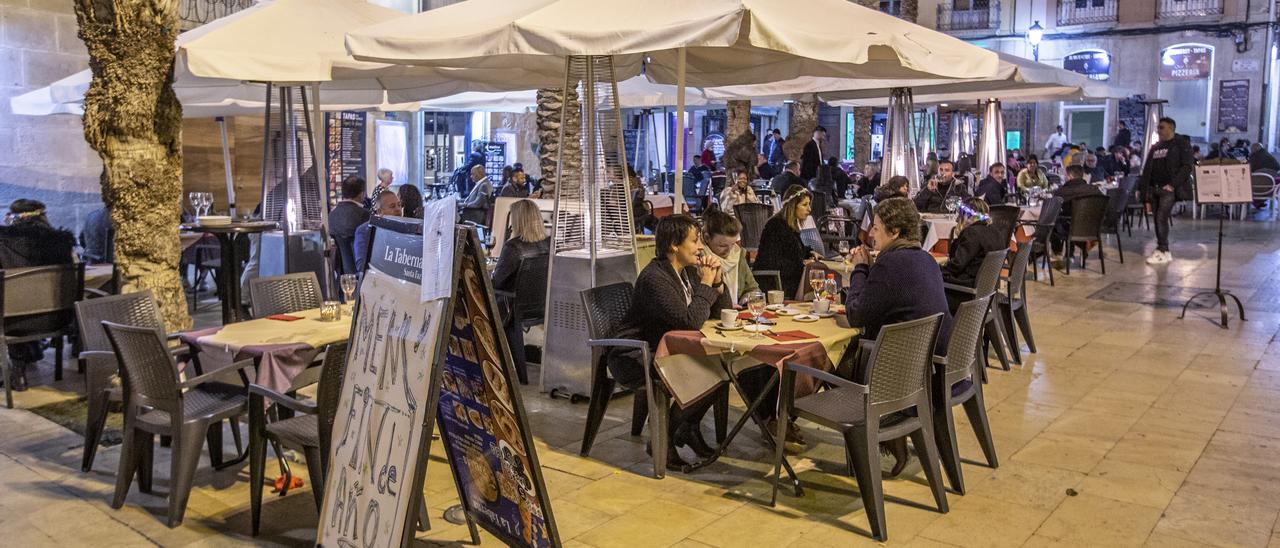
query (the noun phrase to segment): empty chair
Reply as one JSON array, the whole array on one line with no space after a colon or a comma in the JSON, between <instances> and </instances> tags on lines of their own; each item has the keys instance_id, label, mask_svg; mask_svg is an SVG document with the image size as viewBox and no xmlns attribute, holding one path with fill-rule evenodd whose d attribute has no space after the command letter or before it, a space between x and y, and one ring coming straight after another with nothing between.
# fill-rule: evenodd
<instances>
[{"instance_id":1,"label":"empty chair","mask_svg":"<svg viewBox=\"0 0 1280 548\"><path fill-rule=\"evenodd\" d=\"M965 490L953 411L954 406L962 404L990 468L998 468L998 461L986 411L983 390L976 352L977 345L981 343L985 315L991 304L992 294L988 293L961 304L954 317L946 356L934 356L933 390L933 415L934 430L943 468L953 489L963 496Z\"/></svg>"},{"instance_id":2,"label":"empty chair","mask_svg":"<svg viewBox=\"0 0 1280 548\"><path fill-rule=\"evenodd\" d=\"M1049 261L1050 255L1050 241L1056 222L1061 210L1063 199L1056 197L1046 199L1042 203L1038 218L1032 222L1023 222L1019 225L1029 225L1035 228L1032 242L1031 263L1034 277L1038 280L1038 261L1042 259L1048 272L1051 286L1055 285L1052 266Z\"/></svg>"},{"instance_id":3,"label":"empty chair","mask_svg":"<svg viewBox=\"0 0 1280 548\"><path fill-rule=\"evenodd\" d=\"M1101 227L1101 234L1110 234L1115 236L1120 263L1124 264L1123 251L1120 230L1125 209L1128 202L1129 194L1121 187L1107 191L1108 202Z\"/></svg>"},{"instance_id":4,"label":"empty chair","mask_svg":"<svg viewBox=\"0 0 1280 548\"><path fill-rule=\"evenodd\" d=\"M521 384L528 384L527 366L523 338L523 333L531 327L544 324L545 303L548 280L549 255L521 258L516 275L514 285L515 291L495 291L495 294L505 306L509 315L508 342L516 365L518 379Z\"/></svg>"},{"instance_id":5,"label":"empty chair","mask_svg":"<svg viewBox=\"0 0 1280 548\"><path fill-rule=\"evenodd\" d=\"M933 350L943 314L936 314L922 319L885 326L881 329L867 362L868 367L857 376L856 382L814 369L788 362L783 370L780 397L777 439L784 439L786 426L793 415L841 432L844 438L847 457L851 462L874 539L887 541L880 463L879 442L909 436L918 452L938 510L945 514L949 509L939 466L928 386L933 365ZM812 375L834 387L799 399L793 395L796 374ZM775 444L771 506L776 502L784 444Z\"/></svg>"},{"instance_id":6,"label":"empty chair","mask_svg":"<svg viewBox=\"0 0 1280 548\"><path fill-rule=\"evenodd\" d=\"M1067 255L1065 259L1066 273L1070 275L1070 263L1074 255L1076 243L1081 245L1081 269L1085 268L1088 252L1088 244L1096 241L1101 268L1101 272L1105 275L1105 257L1101 239L1102 227L1109 200L1106 196L1086 196L1072 199L1072 210L1069 234L1066 249Z\"/></svg>"},{"instance_id":7,"label":"empty chair","mask_svg":"<svg viewBox=\"0 0 1280 548\"><path fill-rule=\"evenodd\" d=\"M311 271L280 276L251 279L249 283L250 301L255 318L263 318L277 314L286 314L320 307L323 301L323 294L315 274Z\"/></svg>"},{"instance_id":8,"label":"empty chair","mask_svg":"<svg viewBox=\"0 0 1280 548\"><path fill-rule=\"evenodd\" d=\"M764 227L772 213L772 208L762 203L747 203L735 205L733 213L742 225L740 245L749 252L758 251L760 240Z\"/></svg>"},{"instance_id":9,"label":"empty chair","mask_svg":"<svg viewBox=\"0 0 1280 548\"><path fill-rule=\"evenodd\" d=\"M282 445L303 450L317 510L322 506L324 485L331 445L331 435L341 391L346 364L347 342L327 346L323 365L306 369L294 379L289 392L318 383L316 399L312 401L297 399L256 384L249 386L249 445L251 504L251 526L254 537L259 533L265 468L266 446L268 442L276 449L285 478L280 496L284 496L292 482L292 474L280 450ZM281 406L301 415L281 419L276 412Z\"/></svg>"},{"instance_id":10,"label":"empty chair","mask_svg":"<svg viewBox=\"0 0 1280 548\"><path fill-rule=\"evenodd\" d=\"M11 363L8 346L27 343L42 344L43 339L52 339L55 353L55 380L61 380L63 365L63 343L66 338L75 336L75 303L81 298L84 291L84 263L14 268L0 270L0 354L0 380L4 381L6 406L13 409Z\"/></svg>"},{"instance_id":11,"label":"empty chair","mask_svg":"<svg viewBox=\"0 0 1280 548\"><path fill-rule=\"evenodd\" d=\"M87 472L91 469L108 414L109 403L122 401L120 388L113 386L112 380L118 372L118 361L101 323L107 321L118 324L156 329L163 329L163 321L156 306L150 289L135 293L84 300L76 303L76 313L81 349L79 359L85 363L86 377L86 395L88 407L82 470ZM170 353L183 354L187 351L185 345L175 347L170 345ZM176 334L167 336L171 340L176 339ZM233 433L238 430L233 422Z\"/></svg>"},{"instance_id":12,"label":"empty chair","mask_svg":"<svg viewBox=\"0 0 1280 548\"><path fill-rule=\"evenodd\" d=\"M243 369L253 363L247 359L229 367L180 382L176 363L165 345L163 332L157 329L103 322L103 326L118 358L125 396L124 434L112 506L117 509L122 507L136 472L140 491L150 494L154 435L172 437L170 485L168 507L168 527L175 527L182 522L199 458L201 446L208 440L212 464L216 467L221 465L221 421L242 415L246 410L246 388L211 380L231 370L238 371L244 384L248 384Z\"/></svg>"},{"instance_id":13,"label":"empty chair","mask_svg":"<svg viewBox=\"0 0 1280 548\"><path fill-rule=\"evenodd\" d=\"M1025 279L1031 251L1030 246L1022 246L1015 255L1009 269L1005 293L996 293L994 308L998 309L1002 317L1005 334L1007 335L1010 347L1015 354L1020 356L1020 347L1015 329L1015 322L1026 340L1031 353L1037 353L1026 304L1027 298Z\"/></svg>"}]
</instances>

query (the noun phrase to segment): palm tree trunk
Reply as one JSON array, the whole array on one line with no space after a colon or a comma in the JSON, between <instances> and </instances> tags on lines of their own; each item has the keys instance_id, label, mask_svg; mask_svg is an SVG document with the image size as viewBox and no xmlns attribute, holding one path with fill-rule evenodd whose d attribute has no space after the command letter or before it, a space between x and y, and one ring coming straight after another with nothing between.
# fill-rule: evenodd
<instances>
[{"instance_id":1,"label":"palm tree trunk","mask_svg":"<svg viewBox=\"0 0 1280 548\"><path fill-rule=\"evenodd\" d=\"M181 107L172 88L178 0L75 0L74 6L79 26L79 35L87 47L94 77L85 96L84 133L88 144L98 152L104 164L102 195L116 230L116 257L125 292L149 289L154 293L168 330L190 329L191 323L178 270L180 247L177 226L180 218L182 186L181 175Z\"/></svg>"},{"instance_id":2,"label":"palm tree trunk","mask_svg":"<svg viewBox=\"0 0 1280 548\"><path fill-rule=\"evenodd\" d=\"M581 167L580 141L581 125L581 104L575 90L566 91L556 88L544 88L536 91L536 121L539 144L539 163L543 180L542 185L541 197L547 199L555 198L562 174L556 171L561 147L560 130L564 123L564 144L565 152L563 170L565 174L579 174ZM565 120L561 120L565 100L569 101L567 110L564 114Z\"/></svg>"},{"instance_id":3,"label":"palm tree trunk","mask_svg":"<svg viewBox=\"0 0 1280 548\"><path fill-rule=\"evenodd\" d=\"M726 142L726 150L724 156L724 164L726 169L735 173L740 170L745 170L750 178L756 177L757 144L756 137L752 134L750 125L751 107L751 100L728 100L727 105Z\"/></svg>"},{"instance_id":4,"label":"palm tree trunk","mask_svg":"<svg viewBox=\"0 0 1280 548\"><path fill-rule=\"evenodd\" d=\"M816 101L808 100L798 100L790 105L790 115L788 136L784 143L784 151L788 159L799 162L805 145L812 139L812 134L817 125L818 105Z\"/></svg>"}]
</instances>

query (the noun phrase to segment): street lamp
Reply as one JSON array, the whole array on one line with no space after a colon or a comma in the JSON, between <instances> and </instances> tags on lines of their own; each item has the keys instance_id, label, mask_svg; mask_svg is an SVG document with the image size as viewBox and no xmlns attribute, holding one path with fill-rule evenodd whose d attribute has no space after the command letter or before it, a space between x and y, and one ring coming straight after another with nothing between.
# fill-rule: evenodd
<instances>
[{"instance_id":1,"label":"street lamp","mask_svg":"<svg viewBox=\"0 0 1280 548\"><path fill-rule=\"evenodd\" d=\"M1032 47L1033 57L1036 62L1039 62L1039 46L1043 37L1044 30L1037 19L1028 30L1026 34L1026 40Z\"/></svg>"}]
</instances>

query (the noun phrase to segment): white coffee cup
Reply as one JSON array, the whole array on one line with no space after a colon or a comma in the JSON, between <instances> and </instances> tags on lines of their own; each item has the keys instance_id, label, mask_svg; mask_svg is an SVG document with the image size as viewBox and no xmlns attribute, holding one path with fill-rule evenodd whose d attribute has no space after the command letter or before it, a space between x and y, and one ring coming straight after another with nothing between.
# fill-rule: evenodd
<instances>
[{"instance_id":1,"label":"white coffee cup","mask_svg":"<svg viewBox=\"0 0 1280 548\"><path fill-rule=\"evenodd\" d=\"M826 314L830 311L831 305L831 301L824 298L815 300L813 304L813 312L816 314Z\"/></svg>"},{"instance_id":2,"label":"white coffee cup","mask_svg":"<svg viewBox=\"0 0 1280 548\"><path fill-rule=\"evenodd\" d=\"M738 324L738 311L731 309L723 309L720 314L720 326L726 328L735 328Z\"/></svg>"},{"instance_id":3,"label":"white coffee cup","mask_svg":"<svg viewBox=\"0 0 1280 548\"><path fill-rule=\"evenodd\" d=\"M780 290L772 290L767 292L767 304L782 304L784 300L784 292Z\"/></svg>"}]
</instances>

